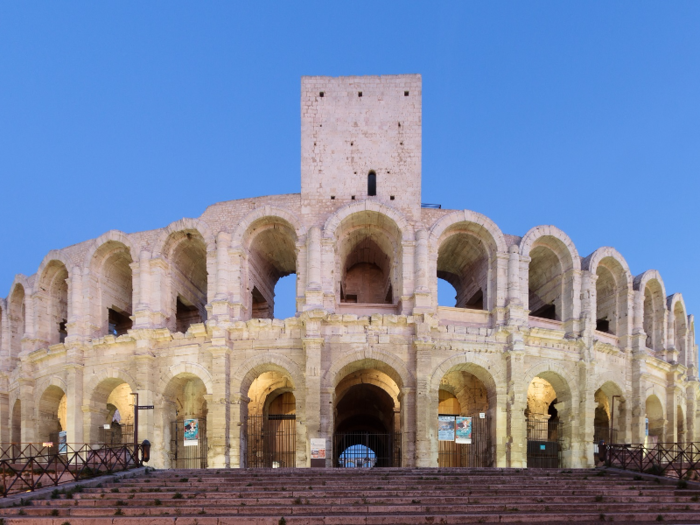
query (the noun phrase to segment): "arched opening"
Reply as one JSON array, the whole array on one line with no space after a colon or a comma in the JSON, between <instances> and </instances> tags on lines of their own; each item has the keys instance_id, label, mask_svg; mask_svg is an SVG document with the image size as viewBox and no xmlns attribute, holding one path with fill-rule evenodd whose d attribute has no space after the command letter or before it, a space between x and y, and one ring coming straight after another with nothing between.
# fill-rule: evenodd
<instances>
[{"instance_id":1,"label":"arched opening","mask_svg":"<svg viewBox=\"0 0 700 525\"><path fill-rule=\"evenodd\" d=\"M59 386L51 385L43 392L39 402L37 436L36 434L37 441L44 442L51 442L57 444L59 441L59 432L67 430L67 398L65 392ZM71 436L67 436L67 440L71 441Z\"/></svg>"},{"instance_id":2,"label":"arched opening","mask_svg":"<svg viewBox=\"0 0 700 525\"><path fill-rule=\"evenodd\" d=\"M108 378L100 382L93 391L90 398L91 410L87 419L89 429L86 433L89 437L91 443L101 443L109 445L119 445L133 442L134 423L133 410L134 399L130 385L119 378Z\"/></svg>"},{"instance_id":3,"label":"arched opening","mask_svg":"<svg viewBox=\"0 0 700 525\"><path fill-rule=\"evenodd\" d=\"M111 335L118 336L126 334L132 325L133 304L132 306L133 293L132 274L131 265L133 261L129 248L120 242L114 241L108 241L97 250L93 257L93 272L91 272L92 285L95 292L92 297L100 297L100 307L94 310L94 321L99 327L96 331L96 335Z\"/></svg>"},{"instance_id":4,"label":"arched opening","mask_svg":"<svg viewBox=\"0 0 700 525\"><path fill-rule=\"evenodd\" d=\"M677 405L676 424L677 428L676 429L676 443L682 444L686 444L686 431L685 418L683 408L679 405Z\"/></svg>"},{"instance_id":5,"label":"arched opening","mask_svg":"<svg viewBox=\"0 0 700 525\"><path fill-rule=\"evenodd\" d=\"M207 266L207 251L206 244L201 234L195 230L183 230L171 234L164 250L170 262L171 315L168 322L169 329L185 334L191 325L205 322L207 318L206 306L208 301L207 294L208 279Z\"/></svg>"},{"instance_id":6,"label":"arched opening","mask_svg":"<svg viewBox=\"0 0 700 525\"><path fill-rule=\"evenodd\" d=\"M368 175L367 192L368 196L377 196L377 177L375 171L370 171Z\"/></svg>"},{"instance_id":7,"label":"arched opening","mask_svg":"<svg viewBox=\"0 0 700 525\"><path fill-rule=\"evenodd\" d=\"M678 353L678 363L687 366L686 360L687 358L686 344L687 328L687 319L683 305L681 301L676 301L673 311L674 321L674 332L673 336L675 349Z\"/></svg>"},{"instance_id":8,"label":"arched opening","mask_svg":"<svg viewBox=\"0 0 700 525\"><path fill-rule=\"evenodd\" d=\"M207 426L208 405L205 397L207 393L206 384L197 376L190 373L183 373L177 375L169 381L163 394L163 412L165 432L165 442L170 441L169 468L185 468L192 469L207 468L208 463Z\"/></svg>"},{"instance_id":9,"label":"arched opening","mask_svg":"<svg viewBox=\"0 0 700 525\"><path fill-rule=\"evenodd\" d=\"M624 268L615 258L609 256L602 259L596 269L596 330L602 332L620 336L627 335L628 311L629 281Z\"/></svg>"},{"instance_id":10,"label":"arched opening","mask_svg":"<svg viewBox=\"0 0 700 525\"><path fill-rule=\"evenodd\" d=\"M297 237L294 228L284 220L274 217L265 217L255 222L248 231L246 241L249 255L248 260L248 283L251 300L251 318L268 319L290 317L296 315L296 263L297 259L296 246Z\"/></svg>"},{"instance_id":11,"label":"arched opening","mask_svg":"<svg viewBox=\"0 0 700 525\"><path fill-rule=\"evenodd\" d=\"M257 375L248 390L249 399L247 416L245 420L246 442L246 467L251 468L280 468L296 466L296 398L293 392L294 386L290 377L282 370L271 370Z\"/></svg>"},{"instance_id":12,"label":"arched opening","mask_svg":"<svg viewBox=\"0 0 700 525\"><path fill-rule=\"evenodd\" d=\"M646 412L645 419L645 446L653 446L664 441L665 423L662 403L656 395L650 395L647 399L645 405Z\"/></svg>"},{"instance_id":13,"label":"arched opening","mask_svg":"<svg viewBox=\"0 0 700 525\"><path fill-rule=\"evenodd\" d=\"M663 288L658 280L652 279L646 283L644 290L644 303L643 328L646 335L646 347L657 352L663 351L665 346L664 343L665 301Z\"/></svg>"},{"instance_id":14,"label":"arched opening","mask_svg":"<svg viewBox=\"0 0 700 525\"><path fill-rule=\"evenodd\" d=\"M52 260L47 266L42 276L40 287L42 294L39 309L39 325L41 336L50 345L64 342L67 335L68 301L68 272L63 262Z\"/></svg>"},{"instance_id":15,"label":"arched opening","mask_svg":"<svg viewBox=\"0 0 700 525\"><path fill-rule=\"evenodd\" d=\"M396 309L380 305L396 305L401 289L400 263L401 259L401 235L395 223L388 217L376 212L365 211L354 214L346 218L339 228L337 247L337 273L340 277L337 293L340 303L373 305L372 311L386 311L390 313ZM365 311L361 308L350 307L342 311Z\"/></svg>"},{"instance_id":16,"label":"arched opening","mask_svg":"<svg viewBox=\"0 0 700 525\"><path fill-rule=\"evenodd\" d=\"M21 400L17 399L14 404L12 411L11 422L11 442L14 444L20 444L22 441L21 429L22 425L22 421ZM21 449L17 448L18 453Z\"/></svg>"},{"instance_id":17,"label":"arched opening","mask_svg":"<svg viewBox=\"0 0 700 525\"><path fill-rule=\"evenodd\" d=\"M25 292L24 288L21 284L17 284L14 288L9 300L9 308L8 308L10 328L10 358L17 358L21 350L21 341L25 333Z\"/></svg>"},{"instance_id":18,"label":"arched opening","mask_svg":"<svg viewBox=\"0 0 700 525\"><path fill-rule=\"evenodd\" d=\"M448 302L441 302L442 294L438 293L439 306L445 306L480 310L489 309L488 295L491 291L490 279L493 274L492 270L490 253L495 253L495 246L492 240L479 232L480 226L466 222L453 225L444 232L440 241L437 259L437 278L448 282L455 290L454 299Z\"/></svg>"},{"instance_id":19,"label":"arched opening","mask_svg":"<svg viewBox=\"0 0 700 525\"><path fill-rule=\"evenodd\" d=\"M361 364L357 364L358 368L348 372L337 385L335 389L334 414L334 437L333 466L348 468L401 466L401 406L399 400L400 389L396 381L385 372L374 368L363 368ZM364 363L371 367L372 363Z\"/></svg>"},{"instance_id":20,"label":"arched opening","mask_svg":"<svg viewBox=\"0 0 700 525\"><path fill-rule=\"evenodd\" d=\"M495 465L494 454L496 423L495 419L496 393L492 377L484 370L474 365L466 364L454 367L442 377L439 388L438 421L438 467L491 467ZM487 379L486 384L478 376Z\"/></svg>"},{"instance_id":21,"label":"arched opening","mask_svg":"<svg viewBox=\"0 0 700 525\"><path fill-rule=\"evenodd\" d=\"M543 372L532 379L528 387L527 396L527 404L524 414L526 420L527 438L527 466L538 468L559 468L566 465L568 452L571 444L571 430L568 415L571 404L571 395L568 385L559 375L552 372Z\"/></svg>"},{"instance_id":22,"label":"arched opening","mask_svg":"<svg viewBox=\"0 0 700 525\"><path fill-rule=\"evenodd\" d=\"M550 237L544 237L539 239L530 252L530 259L528 276L529 290L529 308L531 316L546 319L562 321L564 317L565 296L564 289L564 276L565 268L557 252L561 241Z\"/></svg>"},{"instance_id":23,"label":"arched opening","mask_svg":"<svg viewBox=\"0 0 700 525\"><path fill-rule=\"evenodd\" d=\"M627 421L626 404L624 397L622 397L620 388L615 384L611 382L607 382L594 392L594 398L596 405L594 416L594 452L598 454L598 446L601 440L608 444L625 442L626 438Z\"/></svg>"}]
</instances>

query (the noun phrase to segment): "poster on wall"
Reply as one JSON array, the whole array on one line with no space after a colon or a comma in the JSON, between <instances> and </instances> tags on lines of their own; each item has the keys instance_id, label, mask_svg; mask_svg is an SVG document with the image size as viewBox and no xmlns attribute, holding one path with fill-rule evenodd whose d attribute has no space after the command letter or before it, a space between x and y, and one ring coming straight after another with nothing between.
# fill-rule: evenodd
<instances>
[{"instance_id":1,"label":"poster on wall","mask_svg":"<svg viewBox=\"0 0 700 525\"><path fill-rule=\"evenodd\" d=\"M58 452L59 454L63 454L67 453L67 431L60 431L58 434Z\"/></svg>"},{"instance_id":2,"label":"poster on wall","mask_svg":"<svg viewBox=\"0 0 700 525\"><path fill-rule=\"evenodd\" d=\"M185 419L184 422L184 446L194 446L198 445L199 437L199 428L198 419Z\"/></svg>"},{"instance_id":3,"label":"poster on wall","mask_svg":"<svg viewBox=\"0 0 700 525\"><path fill-rule=\"evenodd\" d=\"M438 441L455 441L455 416L448 416L438 415Z\"/></svg>"},{"instance_id":4,"label":"poster on wall","mask_svg":"<svg viewBox=\"0 0 700 525\"><path fill-rule=\"evenodd\" d=\"M326 456L326 442L324 438L312 438L310 441L311 455L311 459L320 459L325 460Z\"/></svg>"},{"instance_id":5,"label":"poster on wall","mask_svg":"<svg viewBox=\"0 0 700 525\"><path fill-rule=\"evenodd\" d=\"M462 417L458 416L456 419L456 443L465 444L472 444L472 417Z\"/></svg>"}]
</instances>

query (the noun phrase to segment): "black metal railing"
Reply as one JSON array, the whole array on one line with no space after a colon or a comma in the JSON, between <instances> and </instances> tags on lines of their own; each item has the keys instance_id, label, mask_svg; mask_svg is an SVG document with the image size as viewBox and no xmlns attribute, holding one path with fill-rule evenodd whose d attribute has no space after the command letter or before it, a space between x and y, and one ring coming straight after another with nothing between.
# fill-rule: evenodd
<instances>
[{"instance_id":1,"label":"black metal railing","mask_svg":"<svg viewBox=\"0 0 700 525\"><path fill-rule=\"evenodd\" d=\"M247 453L246 458L248 468L285 468L296 467L296 418L295 414L279 415L270 414L266 416L259 415L247 416L246 421Z\"/></svg>"},{"instance_id":2,"label":"black metal railing","mask_svg":"<svg viewBox=\"0 0 700 525\"><path fill-rule=\"evenodd\" d=\"M198 432L197 440L185 440L185 431L184 420L176 420L171 423L171 445L170 456L172 468L185 469L206 469L208 466L208 454L207 431L206 420L202 419L197 421L199 427Z\"/></svg>"},{"instance_id":3,"label":"black metal railing","mask_svg":"<svg viewBox=\"0 0 700 525\"><path fill-rule=\"evenodd\" d=\"M680 444L672 443L670 444L656 444L649 447L642 445L629 445L613 444L605 447L604 460L607 466L633 471L680 479L690 478L700 472L700 443Z\"/></svg>"},{"instance_id":4,"label":"black metal railing","mask_svg":"<svg viewBox=\"0 0 700 525\"><path fill-rule=\"evenodd\" d=\"M526 420L527 430L527 466L530 468L561 468L561 453L562 449L561 445L562 431L561 423L558 420L529 418Z\"/></svg>"},{"instance_id":5,"label":"black metal railing","mask_svg":"<svg viewBox=\"0 0 700 525\"><path fill-rule=\"evenodd\" d=\"M75 444L52 444L48 446L30 443L28 444L13 444L0 448L0 475L2 479L0 485L0 495L4 497L13 494L31 491L44 487L53 486L139 467L140 461L132 443L118 446Z\"/></svg>"},{"instance_id":6,"label":"black metal railing","mask_svg":"<svg viewBox=\"0 0 700 525\"><path fill-rule=\"evenodd\" d=\"M397 467L401 467L401 433L346 432L348 433L335 433L334 438L334 466L344 468Z\"/></svg>"}]
</instances>

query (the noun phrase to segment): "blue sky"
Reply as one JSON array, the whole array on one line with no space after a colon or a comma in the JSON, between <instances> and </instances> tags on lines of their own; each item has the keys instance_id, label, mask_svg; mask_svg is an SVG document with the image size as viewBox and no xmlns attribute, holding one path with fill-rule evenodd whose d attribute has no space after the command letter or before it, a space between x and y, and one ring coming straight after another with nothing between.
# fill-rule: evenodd
<instances>
[{"instance_id":1,"label":"blue sky","mask_svg":"<svg viewBox=\"0 0 700 525\"><path fill-rule=\"evenodd\" d=\"M484 212L506 233L521 235L537 224L555 224L571 236L582 257L603 245L615 246L626 258L634 275L654 267L661 272L668 293L683 292L689 313L700 313L698 190L700 186L700 2L316 2L73 2L0 2L0 220L4 226L0 255L0 295L7 296L15 273L33 274L48 251L99 236L112 228L130 232L162 227L184 216L199 216L210 203L245 197L300 191L300 139L299 94L301 76L419 73L423 76L423 201Z\"/></svg>"}]
</instances>

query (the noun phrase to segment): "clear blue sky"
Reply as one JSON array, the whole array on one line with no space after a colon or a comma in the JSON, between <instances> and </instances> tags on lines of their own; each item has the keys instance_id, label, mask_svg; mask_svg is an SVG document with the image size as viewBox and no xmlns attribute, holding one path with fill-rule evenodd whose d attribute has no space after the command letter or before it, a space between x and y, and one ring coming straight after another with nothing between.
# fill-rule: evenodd
<instances>
[{"instance_id":1,"label":"clear blue sky","mask_svg":"<svg viewBox=\"0 0 700 525\"><path fill-rule=\"evenodd\" d=\"M619 249L635 275L653 267L661 272L668 293L683 292L689 312L700 314L698 193L700 186L700 2L361 2L335 2L0 2L0 220L4 229L0 253L0 295L7 296L15 273L33 274L47 252L98 236L111 228L131 232L162 227L184 216L199 216L210 203L246 197L300 191L300 76L305 75L352 75L418 73L423 75L423 201L484 212L507 233L521 235L537 224L555 224L569 234L583 257L605 244Z\"/></svg>"}]
</instances>

